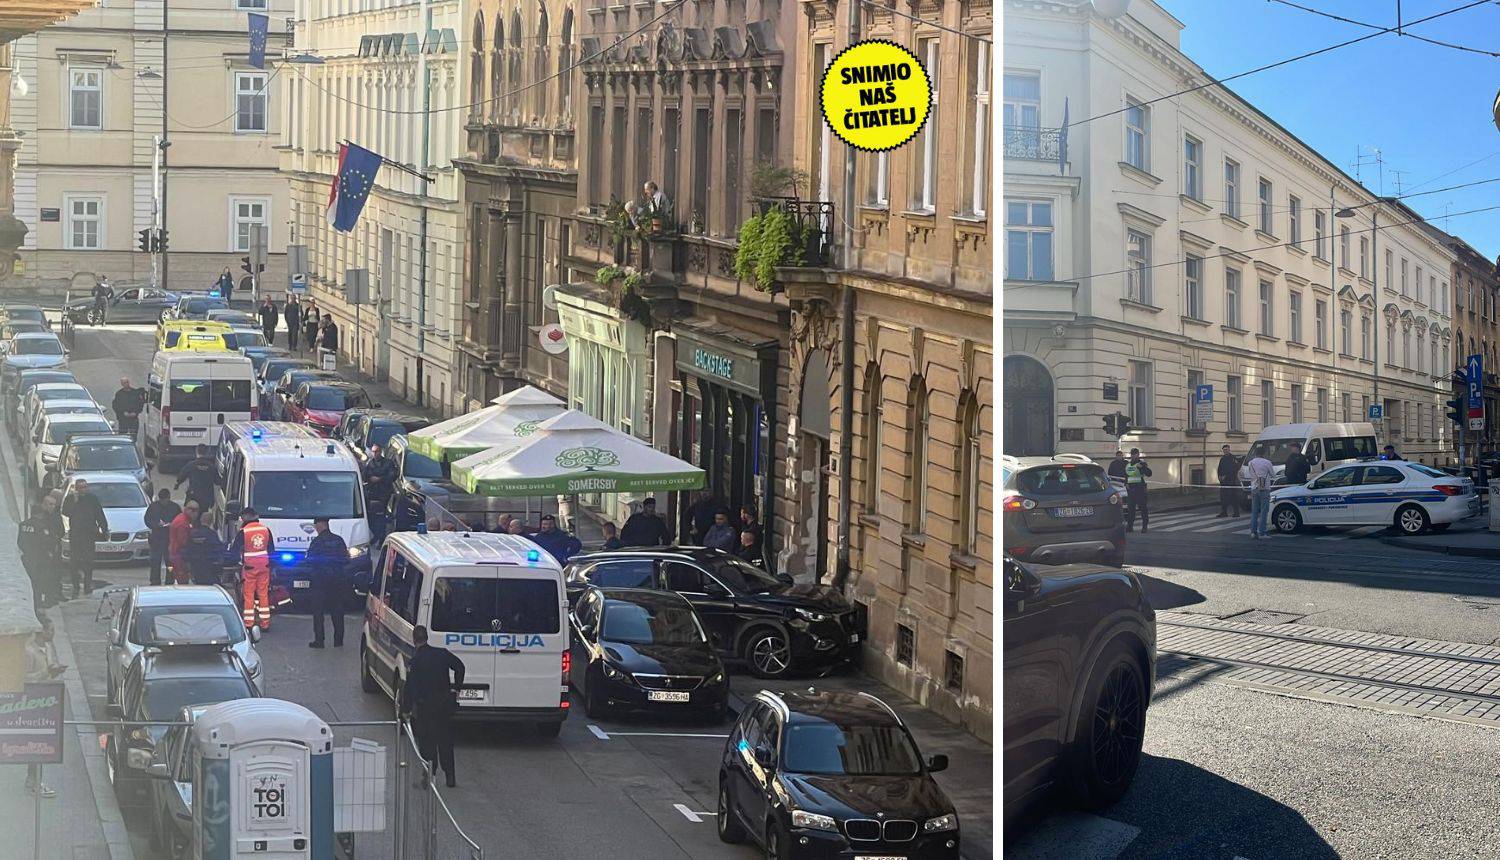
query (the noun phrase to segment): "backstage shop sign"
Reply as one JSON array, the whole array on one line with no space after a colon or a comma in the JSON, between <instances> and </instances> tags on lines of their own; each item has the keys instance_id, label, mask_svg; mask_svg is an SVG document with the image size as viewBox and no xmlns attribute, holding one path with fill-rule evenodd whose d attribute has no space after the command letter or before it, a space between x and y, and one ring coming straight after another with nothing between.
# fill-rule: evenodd
<instances>
[{"instance_id":1,"label":"backstage shop sign","mask_svg":"<svg viewBox=\"0 0 1500 860\"><path fill-rule=\"evenodd\" d=\"M908 142L923 128L930 112L932 92L929 74L919 59L903 46L883 39L856 42L839 53L825 70L820 93L823 116L833 133L850 146L869 152L889 151Z\"/></svg>"}]
</instances>

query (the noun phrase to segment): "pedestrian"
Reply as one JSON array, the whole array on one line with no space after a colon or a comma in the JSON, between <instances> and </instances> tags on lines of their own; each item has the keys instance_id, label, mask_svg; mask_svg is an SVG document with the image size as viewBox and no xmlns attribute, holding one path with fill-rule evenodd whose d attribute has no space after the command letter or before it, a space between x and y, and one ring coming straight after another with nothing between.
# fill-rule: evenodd
<instances>
[{"instance_id":1,"label":"pedestrian","mask_svg":"<svg viewBox=\"0 0 1500 860\"><path fill-rule=\"evenodd\" d=\"M297 351L301 324L302 307L295 294L290 294L283 307L283 316L287 330L288 348L292 351Z\"/></svg>"},{"instance_id":2,"label":"pedestrian","mask_svg":"<svg viewBox=\"0 0 1500 860\"><path fill-rule=\"evenodd\" d=\"M491 531L496 534L509 534L509 525L512 520L512 516L507 513L503 513L498 516L495 525Z\"/></svg>"},{"instance_id":3,"label":"pedestrian","mask_svg":"<svg viewBox=\"0 0 1500 860\"><path fill-rule=\"evenodd\" d=\"M67 518L69 551L72 562L71 582L74 596L79 596L80 580L84 594L92 594L96 542L108 539L110 528L101 503L93 494L86 480L79 477L74 483L72 495L65 499L62 514Z\"/></svg>"},{"instance_id":4,"label":"pedestrian","mask_svg":"<svg viewBox=\"0 0 1500 860\"><path fill-rule=\"evenodd\" d=\"M189 579L193 585L222 585L224 577L225 546L218 533L207 525L200 518L191 526L182 555L189 572Z\"/></svg>"},{"instance_id":5,"label":"pedestrian","mask_svg":"<svg viewBox=\"0 0 1500 860\"><path fill-rule=\"evenodd\" d=\"M1107 469L1108 476L1113 479L1118 479L1122 484L1125 480L1127 463L1124 452L1121 450L1117 449Z\"/></svg>"},{"instance_id":6,"label":"pedestrian","mask_svg":"<svg viewBox=\"0 0 1500 860\"><path fill-rule=\"evenodd\" d=\"M186 498L198 502L201 511L213 508L218 477L218 468L206 445L198 445L195 449L195 457L182 468L174 486L179 489L184 483L188 484Z\"/></svg>"},{"instance_id":7,"label":"pedestrian","mask_svg":"<svg viewBox=\"0 0 1500 860\"><path fill-rule=\"evenodd\" d=\"M34 607L40 610L52 605L54 595L49 580L54 579L52 551L54 542L50 534L51 520L40 507L18 525L17 545L20 552L23 567L31 581ZM43 505L51 504L50 497L43 500Z\"/></svg>"},{"instance_id":8,"label":"pedestrian","mask_svg":"<svg viewBox=\"0 0 1500 860\"><path fill-rule=\"evenodd\" d=\"M1133 531L1137 511L1141 518L1141 532L1147 532L1149 525L1148 490L1147 478L1151 477L1152 472L1148 464L1142 459L1138 448L1131 448L1129 461L1125 464L1125 476L1127 496L1126 531Z\"/></svg>"},{"instance_id":9,"label":"pedestrian","mask_svg":"<svg viewBox=\"0 0 1500 860\"><path fill-rule=\"evenodd\" d=\"M1226 444L1221 447L1221 457L1217 466L1217 476L1220 489L1219 497L1220 503L1220 511L1216 518L1232 516L1236 518L1241 515L1241 489L1239 481L1240 460L1232 454L1230 446Z\"/></svg>"},{"instance_id":10,"label":"pedestrian","mask_svg":"<svg viewBox=\"0 0 1500 860\"><path fill-rule=\"evenodd\" d=\"M140 415L144 409L146 394L145 389L135 388L128 377L123 377L119 380L121 386L114 395L111 405L116 417L120 432L133 437L137 434Z\"/></svg>"},{"instance_id":11,"label":"pedestrian","mask_svg":"<svg viewBox=\"0 0 1500 860\"><path fill-rule=\"evenodd\" d=\"M347 544L339 535L329 529L329 518L314 517L313 524L316 533L309 545L305 559L310 574L313 609L313 641L308 644L313 648L323 648L325 644L324 629L324 616L331 616L334 647L342 647L345 633L344 616L345 603L350 590L347 568L349 560Z\"/></svg>"},{"instance_id":12,"label":"pedestrian","mask_svg":"<svg viewBox=\"0 0 1500 860\"><path fill-rule=\"evenodd\" d=\"M171 522L168 528L168 547L167 554L172 583L183 585L190 583L190 569L184 553L193 527L197 524L202 510L198 502L190 498L184 504L181 511Z\"/></svg>"},{"instance_id":13,"label":"pedestrian","mask_svg":"<svg viewBox=\"0 0 1500 860\"><path fill-rule=\"evenodd\" d=\"M760 543L755 533L747 529L739 533L739 545L736 549L735 553L739 558L764 570L765 566Z\"/></svg>"},{"instance_id":14,"label":"pedestrian","mask_svg":"<svg viewBox=\"0 0 1500 860\"><path fill-rule=\"evenodd\" d=\"M728 553L734 553L739 543L738 530L729 521L728 513L721 509L715 515L713 524L704 536L703 545L709 548L716 548Z\"/></svg>"},{"instance_id":15,"label":"pedestrian","mask_svg":"<svg viewBox=\"0 0 1500 860\"><path fill-rule=\"evenodd\" d=\"M758 521L757 512L753 503L745 503L739 507L739 528L742 533L749 532L753 534L755 544L758 548L762 542L762 528Z\"/></svg>"},{"instance_id":16,"label":"pedestrian","mask_svg":"<svg viewBox=\"0 0 1500 860\"><path fill-rule=\"evenodd\" d=\"M171 491L163 487L158 493L158 497L146 509L144 516L145 523L150 531L149 543L150 551L150 585L158 585L162 584L162 570L169 545L169 531L171 523L181 512L182 508L171 499Z\"/></svg>"},{"instance_id":17,"label":"pedestrian","mask_svg":"<svg viewBox=\"0 0 1500 860\"><path fill-rule=\"evenodd\" d=\"M107 277L101 277L92 291L93 305L91 316L91 321L96 325L104 325L107 321L107 314L108 304L113 295L113 290Z\"/></svg>"},{"instance_id":18,"label":"pedestrian","mask_svg":"<svg viewBox=\"0 0 1500 860\"><path fill-rule=\"evenodd\" d=\"M398 468L395 462L385 455L381 444L372 444L369 450L370 456L362 468L362 474L368 508L367 517L370 526L372 543L379 544L387 533L390 502L398 475Z\"/></svg>"},{"instance_id":19,"label":"pedestrian","mask_svg":"<svg viewBox=\"0 0 1500 860\"><path fill-rule=\"evenodd\" d=\"M1284 464L1284 472L1287 483L1291 485L1301 485L1307 482L1310 474L1311 464L1307 457L1299 450L1293 450Z\"/></svg>"},{"instance_id":20,"label":"pedestrian","mask_svg":"<svg viewBox=\"0 0 1500 860\"><path fill-rule=\"evenodd\" d=\"M649 497L641 501L641 509L633 514L627 519L619 536L619 542L624 546L662 546L671 544L671 532L664 518L656 513L656 499Z\"/></svg>"},{"instance_id":21,"label":"pedestrian","mask_svg":"<svg viewBox=\"0 0 1500 860\"><path fill-rule=\"evenodd\" d=\"M227 305L231 300L234 284L233 277L229 269L225 268L217 280L217 286L220 297L224 299Z\"/></svg>"},{"instance_id":22,"label":"pedestrian","mask_svg":"<svg viewBox=\"0 0 1500 860\"><path fill-rule=\"evenodd\" d=\"M24 681L28 684L39 684L53 681L63 674L67 667L58 663L54 643L54 630L49 617L39 614L38 619L41 627L26 644ZM28 793L51 799L56 796L56 791L43 782L43 765L36 763L28 764L25 788Z\"/></svg>"},{"instance_id":23,"label":"pedestrian","mask_svg":"<svg viewBox=\"0 0 1500 860\"><path fill-rule=\"evenodd\" d=\"M258 312L262 330L268 345L274 345L274 334L280 314L271 298L267 296L263 300Z\"/></svg>"},{"instance_id":24,"label":"pedestrian","mask_svg":"<svg viewBox=\"0 0 1500 860\"><path fill-rule=\"evenodd\" d=\"M330 314L325 314L320 321L319 328L319 343L320 347L336 354L338 350L338 328Z\"/></svg>"},{"instance_id":25,"label":"pedestrian","mask_svg":"<svg viewBox=\"0 0 1500 860\"><path fill-rule=\"evenodd\" d=\"M242 525L230 549L232 553L240 555L242 570L242 616L246 629L259 625L263 631L269 629L271 610L269 599L270 571L270 557L275 551L275 543L270 528L259 522L257 513L253 508L245 507L241 515Z\"/></svg>"},{"instance_id":26,"label":"pedestrian","mask_svg":"<svg viewBox=\"0 0 1500 860\"><path fill-rule=\"evenodd\" d=\"M1401 461L1403 459L1397 452L1393 444L1386 444L1383 448L1383 452L1380 459L1387 461Z\"/></svg>"},{"instance_id":27,"label":"pedestrian","mask_svg":"<svg viewBox=\"0 0 1500 860\"><path fill-rule=\"evenodd\" d=\"M694 502L689 507L686 512L688 523L692 531L692 541L694 545L703 545L707 533L714 523L715 515L723 506L713 495L711 491L705 489L699 492Z\"/></svg>"},{"instance_id":28,"label":"pedestrian","mask_svg":"<svg viewBox=\"0 0 1500 860\"><path fill-rule=\"evenodd\" d=\"M1275 468L1273 463L1260 454L1256 454L1247 462L1246 467L1250 483L1251 518L1250 532L1253 539L1260 539L1267 536L1270 495Z\"/></svg>"},{"instance_id":29,"label":"pedestrian","mask_svg":"<svg viewBox=\"0 0 1500 860\"><path fill-rule=\"evenodd\" d=\"M512 518L508 525L508 533L512 535L523 536L528 536L530 532L524 521L518 518Z\"/></svg>"},{"instance_id":30,"label":"pedestrian","mask_svg":"<svg viewBox=\"0 0 1500 860\"><path fill-rule=\"evenodd\" d=\"M621 549L623 545L618 535L617 529L613 522L606 522L601 525L601 529L603 538L602 549L607 550L614 550Z\"/></svg>"},{"instance_id":31,"label":"pedestrian","mask_svg":"<svg viewBox=\"0 0 1500 860\"><path fill-rule=\"evenodd\" d=\"M307 310L303 318L303 337L306 349L315 353L317 348L317 334L319 326L319 312L315 304L309 302Z\"/></svg>"},{"instance_id":32,"label":"pedestrian","mask_svg":"<svg viewBox=\"0 0 1500 860\"><path fill-rule=\"evenodd\" d=\"M455 690L464 684L465 667L462 661L446 649L429 644L428 629L421 624L413 628L413 639L416 649L409 663L405 683L400 686L399 712L402 718L410 719L420 754L426 763L421 786L426 789L431 774L440 766L446 777L446 786L456 788L451 720L458 707Z\"/></svg>"},{"instance_id":33,"label":"pedestrian","mask_svg":"<svg viewBox=\"0 0 1500 860\"><path fill-rule=\"evenodd\" d=\"M556 518L550 514L543 514L540 519L540 527L538 532L531 536L531 540L554 557L559 564L566 565L569 559L581 550L581 542L570 533L557 527Z\"/></svg>"}]
</instances>

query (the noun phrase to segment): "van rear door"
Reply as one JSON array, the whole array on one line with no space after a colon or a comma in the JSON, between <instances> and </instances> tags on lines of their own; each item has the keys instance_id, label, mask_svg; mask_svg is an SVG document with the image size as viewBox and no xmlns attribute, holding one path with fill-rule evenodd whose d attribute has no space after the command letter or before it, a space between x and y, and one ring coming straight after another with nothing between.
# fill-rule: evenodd
<instances>
[{"instance_id":1,"label":"van rear door","mask_svg":"<svg viewBox=\"0 0 1500 860\"><path fill-rule=\"evenodd\" d=\"M208 445L217 440L217 428L213 421L210 390L212 381L211 364L209 360L175 361L166 365L166 378L164 382L164 424L167 431L169 445L180 446Z\"/></svg>"},{"instance_id":2,"label":"van rear door","mask_svg":"<svg viewBox=\"0 0 1500 860\"><path fill-rule=\"evenodd\" d=\"M253 381L253 365L246 361L214 362L211 367L210 405L214 423L210 427L210 444L217 442L220 430L226 422L248 421L256 418L256 394Z\"/></svg>"},{"instance_id":3,"label":"van rear door","mask_svg":"<svg viewBox=\"0 0 1500 860\"><path fill-rule=\"evenodd\" d=\"M440 569L433 584L429 625L437 641L461 657L469 673L460 702L492 708L556 708L560 701L562 655L567 647L560 573L500 565L478 565Z\"/></svg>"}]
</instances>

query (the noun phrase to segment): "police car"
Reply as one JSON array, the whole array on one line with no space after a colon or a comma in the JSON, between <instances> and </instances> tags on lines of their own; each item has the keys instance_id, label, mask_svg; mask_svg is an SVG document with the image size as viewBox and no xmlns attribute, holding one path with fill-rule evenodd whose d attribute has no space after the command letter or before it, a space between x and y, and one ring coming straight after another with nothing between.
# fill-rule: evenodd
<instances>
[{"instance_id":1,"label":"police car","mask_svg":"<svg viewBox=\"0 0 1500 860\"><path fill-rule=\"evenodd\" d=\"M1292 533L1307 525L1387 525L1406 535L1445 530L1450 524L1479 514L1480 502L1471 479L1453 476L1419 463L1404 461L1368 461L1332 468L1307 484L1278 489L1272 494L1270 518L1272 526L1281 533Z\"/></svg>"}]
</instances>

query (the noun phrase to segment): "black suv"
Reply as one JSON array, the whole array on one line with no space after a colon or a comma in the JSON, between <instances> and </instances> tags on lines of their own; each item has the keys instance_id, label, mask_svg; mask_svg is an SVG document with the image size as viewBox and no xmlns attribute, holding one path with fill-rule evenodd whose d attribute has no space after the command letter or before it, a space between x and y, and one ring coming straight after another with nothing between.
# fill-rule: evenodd
<instances>
[{"instance_id":1,"label":"black suv","mask_svg":"<svg viewBox=\"0 0 1500 860\"><path fill-rule=\"evenodd\" d=\"M765 847L766 857L781 860L864 857L912 860L957 860L961 851L956 809L930 774L947 768L947 756L937 754L924 762L908 730L895 712L881 700L866 693L829 693L810 690L780 694L763 691L742 711L727 740L720 764L716 821L719 838L731 844L753 839Z\"/></svg>"},{"instance_id":2,"label":"black suv","mask_svg":"<svg viewBox=\"0 0 1500 860\"><path fill-rule=\"evenodd\" d=\"M1014 557L1039 564L1091 562L1121 567L1124 561L1125 539L1121 493L1112 485L1104 468L1082 455L1060 454L1050 457L1001 458L1001 494L1003 540L1006 552Z\"/></svg>"},{"instance_id":3,"label":"black suv","mask_svg":"<svg viewBox=\"0 0 1500 860\"><path fill-rule=\"evenodd\" d=\"M865 615L831 586L793 584L790 578L778 578L722 550L697 547L650 547L591 553L573 557L565 570L571 602L588 585L674 591L684 596L698 613L717 651L725 657L743 659L759 677L778 678L795 671L823 669L855 658L865 637Z\"/></svg>"}]
</instances>

